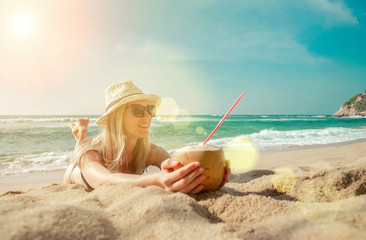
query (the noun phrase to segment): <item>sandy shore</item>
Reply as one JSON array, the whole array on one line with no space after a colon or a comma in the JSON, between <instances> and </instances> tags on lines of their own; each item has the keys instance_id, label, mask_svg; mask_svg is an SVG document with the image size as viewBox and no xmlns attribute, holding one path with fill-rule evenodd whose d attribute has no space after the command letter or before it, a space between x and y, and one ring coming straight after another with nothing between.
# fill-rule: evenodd
<instances>
[{"instance_id":1,"label":"sandy shore","mask_svg":"<svg viewBox=\"0 0 366 240\"><path fill-rule=\"evenodd\" d=\"M92 192L85 192L81 186L61 184L62 172L29 175L0 179L0 235L2 239L166 239L366 239L366 142L339 146L301 150L265 155L261 156L255 169L245 173L232 175L229 183L219 191L204 193L194 196L177 193L169 193L157 187L141 188L126 184L105 185Z\"/></svg>"}]
</instances>

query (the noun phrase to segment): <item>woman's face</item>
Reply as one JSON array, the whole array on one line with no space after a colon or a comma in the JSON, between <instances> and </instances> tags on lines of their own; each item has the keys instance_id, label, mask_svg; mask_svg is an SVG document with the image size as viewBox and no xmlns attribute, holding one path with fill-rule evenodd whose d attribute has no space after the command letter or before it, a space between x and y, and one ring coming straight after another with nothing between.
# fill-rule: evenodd
<instances>
[{"instance_id":1,"label":"woman's face","mask_svg":"<svg viewBox=\"0 0 366 240\"><path fill-rule=\"evenodd\" d=\"M149 104L148 100L140 100L132 102L128 103L123 116L123 128L127 136L128 137L139 138L148 137L149 135L150 126L152 119L152 118L149 113L145 110L143 116L141 117L136 117L133 112L131 107L129 104L138 104L144 106L148 105Z\"/></svg>"}]
</instances>

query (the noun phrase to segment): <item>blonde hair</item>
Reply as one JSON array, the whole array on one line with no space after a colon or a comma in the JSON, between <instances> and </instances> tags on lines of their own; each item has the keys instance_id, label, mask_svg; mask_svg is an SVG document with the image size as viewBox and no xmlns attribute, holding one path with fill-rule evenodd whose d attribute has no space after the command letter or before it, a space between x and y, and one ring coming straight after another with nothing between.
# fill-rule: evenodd
<instances>
[{"instance_id":1,"label":"blonde hair","mask_svg":"<svg viewBox=\"0 0 366 240\"><path fill-rule=\"evenodd\" d=\"M134 165L129 167L127 160L125 157L125 145L126 137L123 127L123 116L126 106L127 105L123 105L108 115L108 116L104 130L99 134L93 137L85 139L78 145L76 147L72 159L75 166L85 162L84 154L91 149L97 151L102 156L105 167L113 172L125 172L132 169L135 172L141 169L145 169L146 167L150 152L150 142L149 137L139 138L133 151L133 156L134 158L132 162Z\"/></svg>"}]
</instances>

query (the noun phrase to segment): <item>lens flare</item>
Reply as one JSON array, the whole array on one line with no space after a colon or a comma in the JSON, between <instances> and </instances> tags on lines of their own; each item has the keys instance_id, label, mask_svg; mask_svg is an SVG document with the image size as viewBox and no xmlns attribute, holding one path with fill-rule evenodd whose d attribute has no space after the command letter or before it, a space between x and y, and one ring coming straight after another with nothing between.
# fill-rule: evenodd
<instances>
[{"instance_id":1,"label":"lens flare","mask_svg":"<svg viewBox=\"0 0 366 240\"><path fill-rule=\"evenodd\" d=\"M162 122L173 122L175 121L177 116L179 113L180 109L178 105L174 99L172 98L161 98L160 102L156 105L158 106L156 113L157 119Z\"/></svg>"},{"instance_id":2,"label":"lens flare","mask_svg":"<svg viewBox=\"0 0 366 240\"><path fill-rule=\"evenodd\" d=\"M339 193L332 183L326 180L322 179L323 180L311 180L304 183L301 187L301 193L299 197L299 201L297 203L303 214L306 219L310 222L328 222L333 221L337 214L340 208L341 204L341 197Z\"/></svg>"},{"instance_id":3,"label":"lens flare","mask_svg":"<svg viewBox=\"0 0 366 240\"><path fill-rule=\"evenodd\" d=\"M196 133L199 134L203 134L204 132L204 128L202 126L198 126L196 129Z\"/></svg>"},{"instance_id":4,"label":"lens flare","mask_svg":"<svg viewBox=\"0 0 366 240\"><path fill-rule=\"evenodd\" d=\"M24 15L18 15L20 16L16 16L13 21L13 27L16 34L23 36L30 34L33 28L33 20L30 16Z\"/></svg>"},{"instance_id":5,"label":"lens flare","mask_svg":"<svg viewBox=\"0 0 366 240\"><path fill-rule=\"evenodd\" d=\"M178 119L176 117L175 121L172 122L175 128L178 129L183 129L188 128L188 127L192 121L192 118L190 114L187 109L181 109L183 108L179 109L179 116L182 118Z\"/></svg>"},{"instance_id":6,"label":"lens flare","mask_svg":"<svg viewBox=\"0 0 366 240\"><path fill-rule=\"evenodd\" d=\"M253 144L253 143L248 140L238 139L234 139L234 140L229 142L224 148L225 159L230 161L230 165L233 172L243 172L248 171L253 169L257 161L258 155L258 151L254 145Z\"/></svg>"},{"instance_id":7,"label":"lens flare","mask_svg":"<svg viewBox=\"0 0 366 240\"><path fill-rule=\"evenodd\" d=\"M174 99L175 98L161 98L156 105L157 106L156 115L158 121L163 122L172 123L176 130L177 129L184 129L188 127L192 121L192 118L190 114L187 109L180 108ZM178 118L178 114L181 117L183 118Z\"/></svg>"},{"instance_id":8,"label":"lens flare","mask_svg":"<svg viewBox=\"0 0 366 240\"><path fill-rule=\"evenodd\" d=\"M291 169L289 168L280 168L276 169L271 181L273 185L277 191L283 193L292 191L297 181L297 179L295 175Z\"/></svg>"}]
</instances>

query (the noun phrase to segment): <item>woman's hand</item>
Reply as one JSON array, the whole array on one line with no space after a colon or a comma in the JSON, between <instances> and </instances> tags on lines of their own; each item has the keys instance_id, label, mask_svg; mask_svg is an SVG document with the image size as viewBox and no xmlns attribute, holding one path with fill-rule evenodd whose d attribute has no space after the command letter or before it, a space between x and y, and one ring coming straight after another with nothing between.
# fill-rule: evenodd
<instances>
[{"instance_id":1,"label":"woman's hand","mask_svg":"<svg viewBox=\"0 0 366 240\"><path fill-rule=\"evenodd\" d=\"M169 158L162 162L161 167L161 184L166 191L187 193L192 194L197 194L203 189L203 185L199 185L205 178L203 174L204 169L200 167L200 162L193 162L185 166L174 171L174 168L178 166L179 162L175 161Z\"/></svg>"},{"instance_id":2,"label":"woman's hand","mask_svg":"<svg viewBox=\"0 0 366 240\"><path fill-rule=\"evenodd\" d=\"M89 118L87 117L85 118L78 118L76 123L74 122L69 122L69 126L77 142L78 143L83 140L86 136L88 132Z\"/></svg>"},{"instance_id":3,"label":"woman's hand","mask_svg":"<svg viewBox=\"0 0 366 240\"><path fill-rule=\"evenodd\" d=\"M223 187L228 181L229 179L229 175L231 174L231 170L230 167L226 167L225 170L224 178L223 179L222 183L221 183L219 188Z\"/></svg>"}]
</instances>

